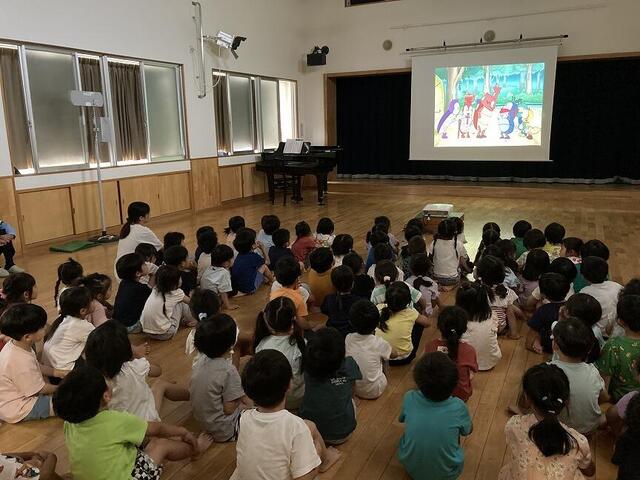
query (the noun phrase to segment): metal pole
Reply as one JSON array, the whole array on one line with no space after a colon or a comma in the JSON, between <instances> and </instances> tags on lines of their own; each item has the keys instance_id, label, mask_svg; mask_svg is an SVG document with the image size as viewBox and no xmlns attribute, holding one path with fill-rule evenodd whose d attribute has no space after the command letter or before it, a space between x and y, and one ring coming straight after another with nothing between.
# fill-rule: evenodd
<instances>
[{"instance_id":1,"label":"metal pole","mask_svg":"<svg viewBox=\"0 0 640 480\"><path fill-rule=\"evenodd\" d=\"M97 170L98 188L100 208L101 229L101 236L104 237L107 235L106 228L106 223L104 207L103 187L102 183L100 149L98 138L99 129L95 106L91 108L92 113L94 150L96 159Z\"/></svg>"},{"instance_id":2,"label":"metal pole","mask_svg":"<svg viewBox=\"0 0 640 480\"><path fill-rule=\"evenodd\" d=\"M426 53L451 50L454 49L478 47L489 47L498 45L542 42L556 40L560 41L569 37L565 33L563 35L550 36L527 38L521 38L490 42L480 42L460 44L448 45L445 44L436 46L424 47L417 47L407 48L404 54L419 53Z\"/></svg>"}]
</instances>

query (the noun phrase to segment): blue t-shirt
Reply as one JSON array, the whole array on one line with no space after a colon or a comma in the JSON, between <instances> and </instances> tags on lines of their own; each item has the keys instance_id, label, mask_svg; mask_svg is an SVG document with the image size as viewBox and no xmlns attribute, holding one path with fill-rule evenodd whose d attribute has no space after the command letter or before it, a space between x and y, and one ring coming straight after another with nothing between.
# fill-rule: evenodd
<instances>
[{"instance_id":1,"label":"blue t-shirt","mask_svg":"<svg viewBox=\"0 0 640 480\"><path fill-rule=\"evenodd\" d=\"M263 257L254 252L243 254L238 254L231 269L232 288L244 293L253 293L256 289L256 277L258 273L258 269L265 263Z\"/></svg>"},{"instance_id":2,"label":"blue t-shirt","mask_svg":"<svg viewBox=\"0 0 640 480\"><path fill-rule=\"evenodd\" d=\"M398 448L398 458L411 477L415 480L453 480L458 478L462 472L464 463L464 453L459 441L459 437L468 435L471 431L472 423L468 410L464 402L455 396L440 402L435 402L428 399L418 390L411 390L404 395L402 410L398 421L405 423L405 431Z\"/></svg>"},{"instance_id":3,"label":"blue t-shirt","mask_svg":"<svg viewBox=\"0 0 640 480\"><path fill-rule=\"evenodd\" d=\"M528 322L528 326L540 335L540 342L545 353L552 353L552 327L554 322L558 321L559 311L564 302L555 302L542 305L536 310Z\"/></svg>"},{"instance_id":4,"label":"blue t-shirt","mask_svg":"<svg viewBox=\"0 0 640 480\"><path fill-rule=\"evenodd\" d=\"M365 264L365 272L367 272L371 266L375 264L375 260L373 252L374 248L370 248L368 252L367 258Z\"/></svg>"}]
</instances>

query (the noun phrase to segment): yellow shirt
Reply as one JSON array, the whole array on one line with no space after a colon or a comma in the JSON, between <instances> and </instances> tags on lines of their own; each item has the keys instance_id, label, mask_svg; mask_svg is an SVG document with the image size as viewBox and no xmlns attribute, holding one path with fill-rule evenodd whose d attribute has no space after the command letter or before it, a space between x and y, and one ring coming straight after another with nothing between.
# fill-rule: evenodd
<instances>
[{"instance_id":1,"label":"yellow shirt","mask_svg":"<svg viewBox=\"0 0 640 480\"><path fill-rule=\"evenodd\" d=\"M331 268L325 272L320 274L315 271L316 270L310 269L308 275L308 283L317 306L321 306L326 296L337 292L331 281Z\"/></svg>"},{"instance_id":2,"label":"yellow shirt","mask_svg":"<svg viewBox=\"0 0 640 480\"><path fill-rule=\"evenodd\" d=\"M407 357L411 352L413 348L411 336L413 327L419 314L414 308L407 308L393 314L386 323L388 327L386 333L376 327L375 335L387 341L397 352L399 358ZM382 304L377 306L381 311L386 305Z\"/></svg>"},{"instance_id":3,"label":"yellow shirt","mask_svg":"<svg viewBox=\"0 0 640 480\"><path fill-rule=\"evenodd\" d=\"M555 259L560 257L560 253L562 246L561 244L551 244L548 241L542 249L546 252L547 252L549 256L551 261L555 260Z\"/></svg>"}]
</instances>

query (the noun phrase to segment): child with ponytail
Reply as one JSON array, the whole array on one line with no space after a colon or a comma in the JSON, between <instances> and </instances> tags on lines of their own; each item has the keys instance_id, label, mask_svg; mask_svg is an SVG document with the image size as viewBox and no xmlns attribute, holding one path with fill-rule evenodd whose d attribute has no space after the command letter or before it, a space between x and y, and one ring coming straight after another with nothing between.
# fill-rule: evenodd
<instances>
[{"instance_id":1,"label":"child with ponytail","mask_svg":"<svg viewBox=\"0 0 640 480\"><path fill-rule=\"evenodd\" d=\"M473 347L476 352L479 371L491 370L503 356L497 338L498 332L498 322L492 312L488 294L489 288L478 282L472 282L464 281L456 293L456 305L465 310L469 318L467 330L462 339Z\"/></svg>"},{"instance_id":2,"label":"child with ponytail","mask_svg":"<svg viewBox=\"0 0 640 480\"><path fill-rule=\"evenodd\" d=\"M440 300L438 287L435 281L430 277L433 266L428 256L424 252L411 256L410 267L411 276L406 279L406 283L420 292L424 301L424 309L422 312L425 316L429 316L433 315L434 307L443 308Z\"/></svg>"},{"instance_id":3,"label":"child with ponytail","mask_svg":"<svg viewBox=\"0 0 640 480\"><path fill-rule=\"evenodd\" d=\"M127 209L127 215L126 222L121 229L114 266L121 257L127 254L134 253L137 246L141 243L147 243L154 246L158 252L157 259L161 261L162 257L163 242L146 226L150 218L150 206L143 202L132 202Z\"/></svg>"},{"instance_id":4,"label":"child with ponytail","mask_svg":"<svg viewBox=\"0 0 640 480\"><path fill-rule=\"evenodd\" d=\"M156 285L147 300L141 315L142 330L152 338L159 340L168 340L174 337L181 324L192 327L198 324L191 316L188 305L190 300L180 288L180 271L174 266L162 265L156 275Z\"/></svg>"},{"instance_id":5,"label":"child with ponytail","mask_svg":"<svg viewBox=\"0 0 640 480\"><path fill-rule=\"evenodd\" d=\"M380 312L380 323L375 335L385 339L399 355L394 360L390 360L390 365L402 365L409 364L415 357L425 327L429 326L428 319L420 314L411 305L411 298L409 286L403 282L395 282L390 284L385 293L385 303L378 305Z\"/></svg>"},{"instance_id":6,"label":"child with ponytail","mask_svg":"<svg viewBox=\"0 0 640 480\"><path fill-rule=\"evenodd\" d=\"M83 268L81 264L70 257L67 261L59 265L57 271L57 280L54 289L54 305L59 308L59 297L64 290L72 286L77 286L83 275Z\"/></svg>"},{"instance_id":7,"label":"child with ponytail","mask_svg":"<svg viewBox=\"0 0 640 480\"><path fill-rule=\"evenodd\" d=\"M396 266L389 260L384 260L375 264L375 273L377 285L373 290L371 294L370 300L376 305L384 304L387 289L390 285L398 280L398 271ZM409 306L414 307L420 312L426 310L426 301L419 290L413 287L410 282L405 282L409 288L411 298Z\"/></svg>"},{"instance_id":8,"label":"child with ponytail","mask_svg":"<svg viewBox=\"0 0 640 480\"><path fill-rule=\"evenodd\" d=\"M108 301L111 295L111 288L112 282L110 277L106 275L98 273L93 273L81 279L80 284L90 290L94 299L91 306L91 313L86 319L96 327L97 327L111 319L113 315L113 306Z\"/></svg>"},{"instance_id":9,"label":"child with ponytail","mask_svg":"<svg viewBox=\"0 0 640 480\"><path fill-rule=\"evenodd\" d=\"M255 354L263 350L272 349L280 352L286 357L290 364L293 372L292 384L286 395L286 408L290 410L296 410L300 407L304 394L304 380L303 371L306 343L301 329L296 322L296 308L292 300L286 297L279 297L269 302L263 311L259 313L256 321L254 345Z\"/></svg>"},{"instance_id":10,"label":"child with ponytail","mask_svg":"<svg viewBox=\"0 0 640 480\"><path fill-rule=\"evenodd\" d=\"M567 405L570 394L569 380L564 372L555 365L543 363L530 368L523 377L523 388L526 402L530 405L532 413L525 415L517 415L512 417L505 426L506 443L509 448L508 461L500 471L499 480L513 480L525 478L564 479L576 479L595 475L595 467L592 461L588 440L579 432L560 423L558 416Z\"/></svg>"},{"instance_id":11,"label":"child with ponytail","mask_svg":"<svg viewBox=\"0 0 640 480\"><path fill-rule=\"evenodd\" d=\"M442 309L438 317L438 329L440 333L440 337L428 343L425 348L425 353L435 352L437 351L445 353L456 364L458 371L458 382L452 394L466 402L471 396L473 391L471 380L473 376L478 370L476 354L474 347L460 340L467 329L468 315L462 308L455 306L449 306Z\"/></svg>"},{"instance_id":12,"label":"child with ponytail","mask_svg":"<svg viewBox=\"0 0 640 480\"><path fill-rule=\"evenodd\" d=\"M488 293L492 311L498 321L498 333L503 334L508 332L508 338L513 339L519 339L518 318L522 316L521 311L515 304L518 299L517 293L510 288L504 285L505 277L505 267L503 262L498 258L486 254L480 261L477 270L479 280L488 288Z\"/></svg>"}]
</instances>

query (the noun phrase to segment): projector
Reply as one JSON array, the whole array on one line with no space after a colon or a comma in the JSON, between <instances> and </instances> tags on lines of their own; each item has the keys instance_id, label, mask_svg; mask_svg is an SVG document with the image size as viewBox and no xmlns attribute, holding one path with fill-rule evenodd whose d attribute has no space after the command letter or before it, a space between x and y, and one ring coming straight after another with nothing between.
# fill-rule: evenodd
<instances>
[{"instance_id":1,"label":"projector","mask_svg":"<svg viewBox=\"0 0 640 480\"><path fill-rule=\"evenodd\" d=\"M326 65L326 57L329 52L329 48L326 46L321 47L315 46L312 52L307 55L307 66L321 66Z\"/></svg>"},{"instance_id":2,"label":"projector","mask_svg":"<svg viewBox=\"0 0 640 480\"><path fill-rule=\"evenodd\" d=\"M445 218L449 217L454 207L452 204L437 204L427 204L423 209L423 216L426 217Z\"/></svg>"}]
</instances>

